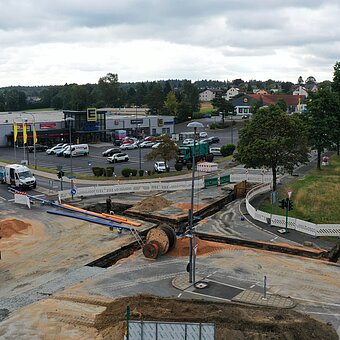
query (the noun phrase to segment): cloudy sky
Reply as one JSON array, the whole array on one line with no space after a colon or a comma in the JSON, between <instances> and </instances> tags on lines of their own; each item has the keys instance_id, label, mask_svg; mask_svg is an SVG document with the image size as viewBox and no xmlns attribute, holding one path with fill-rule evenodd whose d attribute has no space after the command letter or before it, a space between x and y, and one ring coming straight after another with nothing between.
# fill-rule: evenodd
<instances>
[{"instance_id":1,"label":"cloudy sky","mask_svg":"<svg viewBox=\"0 0 340 340\"><path fill-rule=\"evenodd\" d=\"M96 83L99 78L110 72L117 73L120 82L128 82L177 78L194 80L205 79L232 80L237 78L265 80L270 79L296 82L300 75L305 79L311 75L320 81L332 78L334 63L340 60L340 0L264 0L260 1L240 0L56 0L0 0L1 19L0 24L0 87L11 85L52 85L70 83Z\"/></svg>"}]
</instances>

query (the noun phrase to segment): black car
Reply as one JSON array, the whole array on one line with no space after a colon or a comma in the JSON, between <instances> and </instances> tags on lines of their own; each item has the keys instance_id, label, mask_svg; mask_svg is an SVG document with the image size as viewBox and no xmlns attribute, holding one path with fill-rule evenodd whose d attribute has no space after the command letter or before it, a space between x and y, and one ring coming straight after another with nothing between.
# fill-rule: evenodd
<instances>
[{"instance_id":1,"label":"black car","mask_svg":"<svg viewBox=\"0 0 340 340\"><path fill-rule=\"evenodd\" d=\"M41 151L45 151L50 148L47 145L35 144L35 151L37 152ZM28 152L32 153L33 151L34 153L34 146L32 145L30 146L28 146Z\"/></svg>"},{"instance_id":2,"label":"black car","mask_svg":"<svg viewBox=\"0 0 340 340\"><path fill-rule=\"evenodd\" d=\"M102 156L107 157L111 156L116 153L120 153L122 151L118 148L110 148L106 150L107 151L102 152Z\"/></svg>"},{"instance_id":3,"label":"black car","mask_svg":"<svg viewBox=\"0 0 340 340\"><path fill-rule=\"evenodd\" d=\"M212 144L214 143L218 143L220 142L220 138L219 137L211 136L213 137L208 137L207 140L211 142L208 143Z\"/></svg>"}]
</instances>

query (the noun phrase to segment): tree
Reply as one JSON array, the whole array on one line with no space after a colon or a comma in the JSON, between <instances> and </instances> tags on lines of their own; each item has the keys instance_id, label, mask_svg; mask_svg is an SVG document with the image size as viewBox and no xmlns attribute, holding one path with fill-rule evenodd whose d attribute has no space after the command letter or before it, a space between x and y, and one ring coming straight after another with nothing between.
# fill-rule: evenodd
<instances>
[{"instance_id":1,"label":"tree","mask_svg":"<svg viewBox=\"0 0 340 340\"><path fill-rule=\"evenodd\" d=\"M336 122L334 126L333 131L334 136L333 140L336 145L337 149L337 155L339 155L340 153L340 62L337 62L334 67L334 70L332 88L333 90L336 94L338 105L338 109L334 112L335 114L335 118Z\"/></svg>"},{"instance_id":2,"label":"tree","mask_svg":"<svg viewBox=\"0 0 340 340\"><path fill-rule=\"evenodd\" d=\"M178 103L174 92L172 91L170 91L167 95L164 104L165 109L167 109L169 113L173 115L177 115L177 111Z\"/></svg>"},{"instance_id":3,"label":"tree","mask_svg":"<svg viewBox=\"0 0 340 340\"><path fill-rule=\"evenodd\" d=\"M264 166L272 170L273 182L273 191L276 191L277 183L277 171L278 167L282 167L289 172L292 173L294 166L308 161L307 137L304 125L301 119L296 115L289 116L277 106L272 106L259 110L253 118L242 128L240 135L240 139L237 148L236 159L245 165L246 168L259 168Z\"/></svg>"},{"instance_id":4,"label":"tree","mask_svg":"<svg viewBox=\"0 0 340 340\"><path fill-rule=\"evenodd\" d=\"M164 101L164 97L161 85L158 83L154 82L150 84L149 88L149 92L147 96L147 103L152 113L153 112L158 113L162 110Z\"/></svg>"},{"instance_id":5,"label":"tree","mask_svg":"<svg viewBox=\"0 0 340 340\"><path fill-rule=\"evenodd\" d=\"M178 153L177 150L177 146L175 142L171 139L169 135L162 135L157 138L157 141L162 143L158 148L154 149L144 157L148 160L163 159L166 165L170 160L177 158Z\"/></svg>"},{"instance_id":6,"label":"tree","mask_svg":"<svg viewBox=\"0 0 340 340\"><path fill-rule=\"evenodd\" d=\"M224 120L225 114L234 114L234 105L229 101L223 98L217 97L212 100L211 103L213 106L217 111L222 113L222 122L224 126Z\"/></svg>"},{"instance_id":7,"label":"tree","mask_svg":"<svg viewBox=\"0 0 340 340\"><path fill-rule=\"evenodd\" d=\"M105 76L100 78L98 82L98 89L99 99L100 99L104 102L107 107L112 107L119 106L117 102L119 101L119 93L120 91L118 81L118 74L109 73Z\"/></svg>"},{"instance_id":8,"label":"tree","mask_svg":"<svg viewBox=\"0 0 340 340\"><path fill-rule=\"evenodd\" d=\"M316 92L309 95L307 103L307 111L302 114L308 130L309 144L310 142L311 147L317 150L317 168L321 170L321 155L324 149L330 147L335 142L335 138L340 138L334 134L340 130L336 123L340 122L337 118L339 114L339 101L337 95L328 88L321 88Z\"/></svg>"}]
</instances>

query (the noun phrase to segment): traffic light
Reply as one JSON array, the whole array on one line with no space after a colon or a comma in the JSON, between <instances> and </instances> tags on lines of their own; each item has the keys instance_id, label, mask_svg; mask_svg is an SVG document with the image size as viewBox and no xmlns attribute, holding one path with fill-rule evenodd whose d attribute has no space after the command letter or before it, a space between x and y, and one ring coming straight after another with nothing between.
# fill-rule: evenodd
<instances>
[{"instance_id":1,"label":"traffic light","mask_svg":"<svg viewBox=\"0 0 340 340\"><path fill-rule=\"evenodd\" d=\"M288 210L293 210L293 201L292 200L288 200Z\"/></svg>"},{"instance_id":2,"label":"traffic light","mask_svg":"<svg viewBox=\"0 0 340 340\"><path fill-rule=\"evenodd\" d=\"M57 176L60 180L62 176L61 173L61 172L60 170L57 174Z\"/></svg>"},{"instance_id":3,"label":"traffic light","mask_svg":"<svg viewBox=\"0 0 340 340\"><path fill-rule=\"evenodd\" d=\"M287 208L286 207L286 200L285 199L281 199L283 200L279 201L279 207L283 209Z\"/></svg>"}]
</instances>

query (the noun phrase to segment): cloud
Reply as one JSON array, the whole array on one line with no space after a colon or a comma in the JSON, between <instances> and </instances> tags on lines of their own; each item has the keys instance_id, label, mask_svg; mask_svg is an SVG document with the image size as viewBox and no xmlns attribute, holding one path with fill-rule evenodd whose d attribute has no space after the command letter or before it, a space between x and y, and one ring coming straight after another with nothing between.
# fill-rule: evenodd
<instances>
[{"instance_id":1,"label":"cloud","mask_svg":"<svg viewBox=\"0 0 340 340\"><path fill-rule=\"evenodd\" d=\"M54 1L28 0L21 2L10 0L0 0L2 19L0 23L0 86L20 84L47 84L71 82L83 83L96 81L108 72L118 73L120 80L125 81L177 78L199 79L203 78L228 79L235 77L264 79L268 78L295 81L300 74L313 75L318 79L331 79L334 65L340 53L340 27L337 23L340 12L340 4L337 0L311 1L276 0L257 2L246 0L179 1L133 0L86 0L58 0Z\"/></svg>"}]
</instances>

